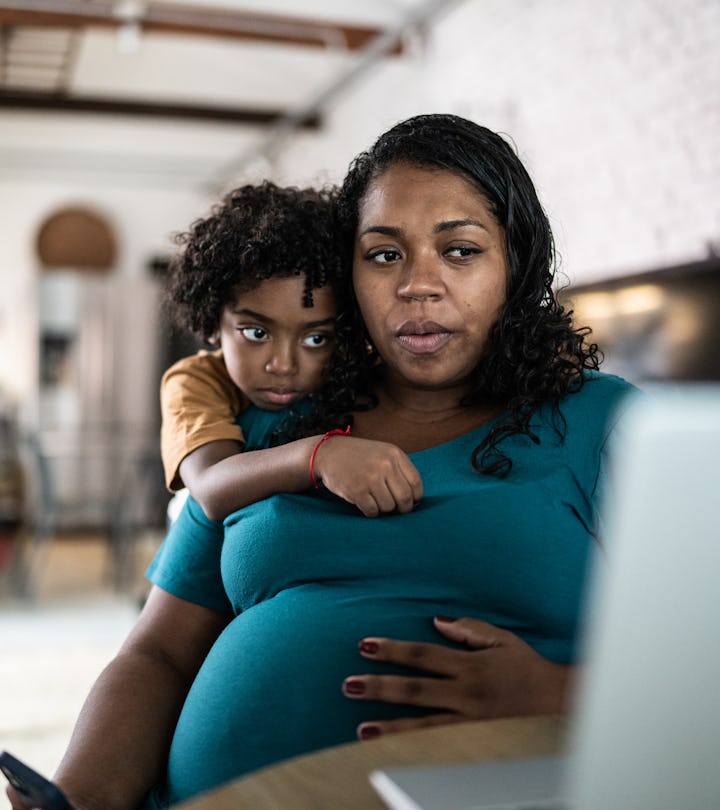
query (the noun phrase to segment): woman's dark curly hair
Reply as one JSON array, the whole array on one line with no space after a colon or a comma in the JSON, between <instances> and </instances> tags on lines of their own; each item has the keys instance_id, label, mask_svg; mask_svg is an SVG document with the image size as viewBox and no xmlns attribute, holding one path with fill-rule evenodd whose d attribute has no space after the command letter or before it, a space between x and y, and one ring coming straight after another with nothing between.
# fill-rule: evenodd
<instances>
[{"instance_id":1,"label":"woman's dark curly hair","mask_svg":"<svg viewBox=\"0 0 720 810\"><path fill-rule=\"evenodd\" d=\"M238 293L251 291L266 279L305 276L303 306L312 307L314 290L330 284L341 309L347 285L343 253L339 246L335 204L336 191L279 186L267 181L257 185L245 185L229 193L222 202L212 208L210 216L194 221L188 231L175 236L175 242L183 247L171 262L165 304L167 313L174 323L207 342L219 326L224 307L234 301Z\"/></svg>"},{"instance_id":2,"label":"woman's dark curly hair","mask_svg":"<svg viewBox=\"0 0 720 810\"><path fill-rule=\"evenodd\" d=\"M504 232L509 274L506 304L490 333L485 353L475 372L467 402L502 405L504 417L495 422L485 440L473 451L472 464L481 472L505 476L513 464L497 445L509 435L524 434L537 441L531 427L531 417L545 403L552 403L555 423L561 436L565 430L557 405L564 395L583 386L588 369L598 369L601 357L596 345L584 342L590 329L573 327L572 314L558 302L553 287L556 259L552 233L530 177L510 144L491 130L454 115L438 114L416 116L396 125L378 139L372 147L354 160L339 193L338 209L345 245L354 245L360 207L371 183L391 165L399 164L444 169L466 178L483 196ZM370 353L350 383L345 377L344 386L358 397L371 397L372 363L378 359ZM355 332L365 329L356 302L348 316L355 320Z\"/></svg>"}]
</instances>

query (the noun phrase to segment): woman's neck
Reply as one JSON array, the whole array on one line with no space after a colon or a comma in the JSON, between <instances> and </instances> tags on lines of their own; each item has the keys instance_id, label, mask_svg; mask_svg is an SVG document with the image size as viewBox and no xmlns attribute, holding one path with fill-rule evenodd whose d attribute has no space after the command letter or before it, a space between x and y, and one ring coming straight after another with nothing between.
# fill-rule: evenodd
<instances>
[{"instance_id":1,"label":"woman's neck","mask_svg":"<svg viewBox=\"0 0 720 810\"><path fill-rule=\"evenodd\" d=\"M461 414L467 412L468 408L461 402L466 391L429 391L413 389L405 389L398 387L385 386L376 390L378 401L378 407L405 421L421 424L431 424L456 418Z\"/></svg>"},{"instance_id":2,"label":"woman's neck","mask_svg":"<svg viewBox=\"0 0 720 810\"><path fill-rule=\"evenodd\" d=\"M356 414L354 434L366 438L390 442L409 453L425 449L453 440L481 426L499 413L500 408L466 404L462 401L468 392L467 386L437 390L418 389L391 383L386 379L380 382L375 391L378 403L376 408Z\"/></svg>"}]
</instances>

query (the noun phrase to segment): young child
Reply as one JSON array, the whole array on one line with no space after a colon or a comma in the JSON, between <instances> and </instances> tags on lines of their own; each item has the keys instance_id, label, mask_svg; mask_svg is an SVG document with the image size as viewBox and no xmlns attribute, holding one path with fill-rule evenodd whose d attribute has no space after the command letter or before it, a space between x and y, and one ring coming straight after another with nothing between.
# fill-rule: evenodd
<instances>
[{"instance_id":1,"label":"young child","mask_svg":"<svg viewBox=\"0 0 720 810\"><path fill-rule=\"evenodd\" d=\"M275 493L300 491L321 480L323 485L371 517L383 511L408 511L422 495L421 481L412 463L393 444L357 439L325 442L326 436L311 436L277 447L243 452L245 439L235 418L251 405L269 411L280 411L320 389L335 346L337 314L348 282L334 223L334 194L310 189L282 188L268 182L255 186L246 185L233 191L203 219L197 220L177 240L184 248L171 264L167 303L176 323L216 348L181 360L165 372L161 386L162 425L161 449L167 487L173 492L185 486L210 518L220 520L237 509ZM358 443L362 443L362 463L358 464Z\"/></svg>"}]
</instances>

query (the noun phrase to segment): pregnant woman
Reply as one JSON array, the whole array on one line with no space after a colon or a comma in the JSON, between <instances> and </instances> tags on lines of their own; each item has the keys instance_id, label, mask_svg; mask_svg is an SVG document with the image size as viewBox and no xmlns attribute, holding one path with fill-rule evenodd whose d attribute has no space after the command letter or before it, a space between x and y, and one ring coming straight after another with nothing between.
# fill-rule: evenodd
<instances>
[{"instance_id":1,"label":"pregnant woman","mask_svg":"<svg viewBox=\"0 0 720 810\"><path fill-rule=\"evenodd\" d=\"M320 406L324 429L352 424L352 435L331 435L316 448L301 492L277 495L232 514L223 527L208 520L192 502L176 524L150 570L154 587L135 629L89 697L56 780L79 809L136 807L177 802L256 768L314 749L417 724L564 710L572 678L579 611L587 559L594 543L606 445L629 384L597 371L597 356L553 295L553 238L529 176L509 145L498 134L458 117L429 114L394 126L354 162L341 191L341 211L352 253L352 281L357 307L357 328L366 332L368 350L343 377L349 406L345 415ZM409 468L420 474L423 496L412 511L371 518L321 486L352 467L366 442L392 443L412 465L378 470L390 498ZM262 445L275 425L273 415L249 410L242 425L249 442Z\"/></svg>"}]
</instances>

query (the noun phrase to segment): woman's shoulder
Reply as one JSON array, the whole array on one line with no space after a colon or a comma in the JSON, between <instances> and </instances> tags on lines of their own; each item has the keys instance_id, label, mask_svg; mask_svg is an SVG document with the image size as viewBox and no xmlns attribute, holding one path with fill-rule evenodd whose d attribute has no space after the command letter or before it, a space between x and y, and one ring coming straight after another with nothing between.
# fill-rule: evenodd
<instances>
[{"instance_id":1,"label":"woman's shoulder","mask_svg":"<svg viewBox=\"0 0 720 810\"><path fill-rule=\"evenodd\" d=\"M240 414L236 421L242 429L246 443L245 450L268 447L273 433L282 423L288 417L289 411L284 409L280 411L267 411L252 405Z\"/></svg>"},{"instance_id":2,"label":"woman's shoulder","mask_svg":"<svg viewBox=\"0 0 720 810\"><path fill-rule=\"evenodd\" d=\"M309 407L307 400L301 400L290 407L276 411L264 410L252 405L239 415L236 421L241 428L246 441L245 450L268 448L275 438L278 430L289 420L297 415L306 413Z\"/></svg>"},{"instance_id":3,"label":"woman's shoulder","mask_svg":"<svg viewBox=\"0 0 720 810\"><path fill-rule=\"evenodd\" d=\"M637 386L625 379L617 375L600 371L590 370L585 373L585 380L580 392L584 389L586 398L610 399L619 399L638 392L639 390Z\"/></svg>"},{"instance_id":4,"label":"woman's shoulder","mask_svg":"<svg viewBox=\"0 0 720 810\"><path fill-rule=\"evenodd\" d=\"M590 370L585 373L583 383L565 397L560 404L561 411L566 420L572 422L578 420L588 426L595 424L612 425L631 401L640 391L636 385L619 376L605 372Z\"/></svg>"}]
</instances>

